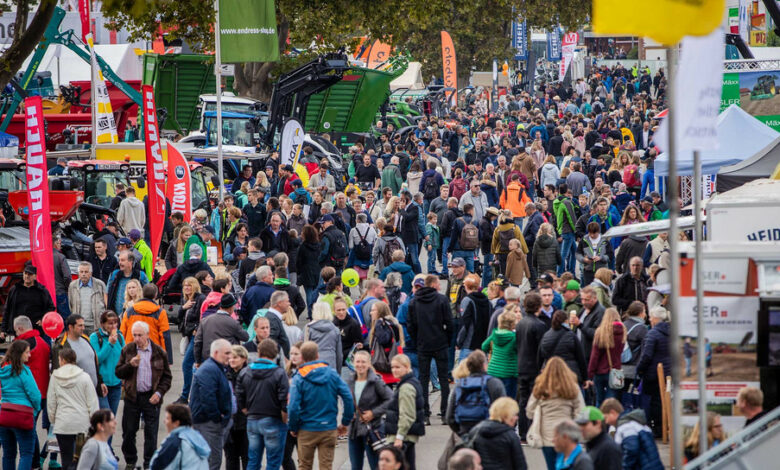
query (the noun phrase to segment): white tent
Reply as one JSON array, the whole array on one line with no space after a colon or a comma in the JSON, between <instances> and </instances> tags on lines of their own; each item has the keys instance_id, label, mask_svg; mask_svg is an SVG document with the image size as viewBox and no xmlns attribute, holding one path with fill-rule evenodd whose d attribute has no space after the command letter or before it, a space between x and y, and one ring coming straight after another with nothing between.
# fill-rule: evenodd
<instances>
[{"instance_id":1,"label":"white tent","mask_svg":"<svg viewBox=\"0 0 780 470\"><path fill-rule=\"evenodd\" d=\"M733 103L719 115L717 125L719 147L715 150L701 152L702 175L716 175L721 167L738 163L758 153L777 138L780 134L755 118ZM693 152L689 151L677 152L676 159L679 176L689 176L693 174ZM655 162L655 177L668 177L669 155L665 152L658 157Z\"/></svg>"},{"instance_id":2,"label":"white tent","mask_svg":"<svg viewBox=\"0 0 780 470\"><path fill-rule=\"evenodd\" d=\"M418 90L426 88L421 72L422 64L419 62L409 62L407 69L398 77L390 82L390 90L394 91L398 89L405 88L412 90Z\"/></svg>"},{"instance_id":3,"label":"white tent","mask_svg":"<svg viewBox=\"0 0 780 470\"><path fill-rule=\"evenodd\" d=\"M90 80L90 64L65 46L59 45L52 45L47 50L38 69L39 72L46 71L51 72L55 88L59 85L68 85L70 81ZM96 54L104 60L122 80L141 80L142 68L141 58L134 53L135 46L131 44L99 44L95 46ZM32 57L27 58L21 70L26 70Z\"/></svg>"}]
</instances>

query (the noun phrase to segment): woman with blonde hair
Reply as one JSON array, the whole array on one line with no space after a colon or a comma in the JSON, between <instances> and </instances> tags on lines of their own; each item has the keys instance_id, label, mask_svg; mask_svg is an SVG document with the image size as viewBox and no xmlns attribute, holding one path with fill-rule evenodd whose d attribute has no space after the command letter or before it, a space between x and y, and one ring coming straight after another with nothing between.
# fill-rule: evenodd
<instances>
[{"instance_id":1,"label":"woman with blonde hair","mask_svg":"<svg viewBox=\"0 0 780 470\"><path fill-rule=\"evenodd\" d=\"M487 373L492 376L498 378L502 381L507 396L514 396L517 391L517 378L518 374L515 326L518 320L515 311L505 310L498 318L498 326L482 344L480 349L490 354Z\"/></svg>"},{"instance_id":2,"label":"woman with blonde hair","mask_svg":"<svg viewBox=\"0 0 780 470\"><path fill-rule=\"evenodd\" d=\"M588 378L594 382L596 397L596 407L600 406L605 399L616 397L616 390L610 387L609 379L610 369L621 369L621 354L624 348L624 327L617 309L613 308L606 308L601 321L594 334L593 343L588 366Z\"/></svg>"},{"instance_id":3,"label":"woman with blonde hair","mask_svg":"<svg viewBox=\"0 0 780 470\"><path fill-rule=\"evenodd\" d=\"M595 289L599 303L605 308L609 308L613 306L611 301L612 293L612 289L611 285L613 277L613 271L606 267L602 267L597 270L594 275L594 281L589 285Z\"/></svg>"},{"instance_id":4,"label":"woman with blonde hair","mask_svg":"<svg viewBox=\"0 0 780 470\"><path fill-rule=\"evenodd\" d=\"M393 315L389 306L385 303L380 301L372 304L370 311L371 325L367 339L369 347L373 355L380 346L388 357L401 352L404 345L404 336L402 328ZM397 378L388 370L378 370L377 372L385 382L389 384L398 382ZM391 350L395 347L396 351Z\"/></svg>"},{"instance_id":5,"label":"woman with blonde hair","mask_svg":"<svg viewBox=\"0 0 780 470\"><path fill-rule=\"evenodd\" d=\"M331 306L327 303L319 301L312 306L312 322L306 325L304 331L304 341L312 341L318 344L319 352L319 360L326 363L340 374L343 362L343 356L340 331L333 323L333 317Z\"/></svg>"},{"instance_id":6,"label":"woman with blonde hair","mask_svg":"<svg viewBox=\"0 0 780 470\"><path fill-rule=\"evenodd\" d=\"M286 311L282 313L283 326L286 334L291 345L303 340L303 333L298 325L298 317L292 307L288 307Z\"/></svg>"},{"instance_id":7,"label":"woman with blonde hair","mask_svg":"<svg viewBox=\"0 0 780 470\"><path fill-rule=\"evenodd\" d=\"M123 311L126 313L122 315L124 319L127 311L132 307L135 302L142 300L143 296L142 291L142 287L140 281L136 279L132 279L127 282L125 289L125 301L123 305Z\"/></svg>"},{"instance_id":8,"label":"woman with blonde hair","mask_svg":"<svg viewBox=\"0 0 780 470\"><path fill-rule=\"evenodd\" d=\"M560 176L560 171L555 160L554 156L548 155L544 160L541 166L540 175L540 186L543 188L549 184L555 185L557 181Z\"/></svg>"},{"instance_id":9,"label":"woman with blonde hair","mask_svg":"<svg viewBox=\"0 0 780 470\"><path fill-rule=\"evenodd\" d=\"M536 438L540 441L548 470L555 470L556 453L553 447L554 429L562 421L574 419L585 406L581 391L578 384L577 377L560 357L552 356L536 380L526 408L526 414L529 419L540 421L536 424L532 425L529 431L529 439ZM539 430L539 436L530 436L537 425Z\"/></svg>"},{"instance_id":10,"label":"woman with blonde hair","mask_svg":"<svg viewBox=\"0 0 780 470\"><path fill-rule=\"evenodd\" d=\"M507 397L501 397L494 401L489 409L489 419L482 422L471 431L469 438L473 437L473 449L480 455L482 468L486 470L502 470L506 469L519 470L527 470L527 466L519 436L515 431L515 427L518 420L519 408L518 404L514 399Z\"/></svg>"},{"instance_id":11,"label":"woman with blonde hair","mask_svg":"<svg viewBox=\"0 0 780 470\"><path fill-rule=\"evenodd\" d=\"M537 168L543 167L545 161L546 153L542 145L542 140L534 140L529 150L529 154L533 159L536 164Z\"/></svg>"},{"instance_id":12,"label":"woman with blonde hair","mask_svg":"<svg viewBox=\"0 0 780 470\"><path fill-rule=\"evenodd\" d=\"M708 410L706 419L707 427L707 443L708 449L718 445L725 437L720 415ZM699 449L700 441L700 422L697 420L695 425L685 443L684 452L686 462L689 462L697 457L707 450Z\"/></svg>"},{"instance_id":13,"label":"woman with blonde hair","mask_svg":"<svg viewBox=\"0 0 780 470\"><path fill-rule=\"evenodd\" d=\"M247 430L247 416L239 407L232 417L232 425L227 434L227 438L224 445L224 452L227 469L236 469L247 466L249 444ZM227 377L235 397L237 384L239 376L244 369L248 367L249 357L249 353L246 348L240 345L233 345L226 370ZM248 181L243 183L248 185Z\"/></svg>"},{"instance_id":14,"label":"woman with blonde hair","mask_svg":"<svg viewBox=\"0 0 780 470\"><path fill-rule=\"evenodd\" d=\"M509 245L510 251L507 257L505 277L510 284L514 286L527 286L530 276L530 269L527 262L527 257L522 248L521 242L516 238L509 241Z\"/></svg>"},{"instance_id":15,"label":"woman with blonde hair","mask_svg":"<svg viewBox=\"0 0 780 470\"><path fill-rule=\"evenodd\" d=\"M192 227L185 225L178 231L178 237L175 242L170 244L165 256L166 269L175 269L185 261L183 258L184 254L184 250L187 240L194 234Z\"/></svg>"},{"instance_id":16,"label":"woman with blonde hair","mask_svg":"<svg viewBox=\"0 0 780 470\"><path fill-rule=\"evenodd\" d=\"M537 233L535 241L532 247L531 267L536 268L536 273L540 275L549 271L555 271L562 261L561 248L557 240L557 236L552 224L546 222L541 224Z\"/></svg>"},{"instance_id":17,"label":"woman with blonde hair","mask_svg":"<svg viewBox=\"0 0 780 470\"><path fill-rule=\"evenodd\" d=\"M388 406L386 414L386 428L387 444L402 450L411 470L416 470L415 446L420 436L425 435L425 413L422 387L419 381L414 375L410 359L405 354L398 354L391 359L391 367L393 375L400 384L395 388L392 400Z\"/></svg>"},{"instance_id":18,"label":"woman with blonde hair","mask_svg":"<svg viewBox=\"0 0 780 470\"><path fill-rule=\"evenodd\" d=\"M624 166L619 157L613 159L608 169L607 178L606 184L611 188L615 182L622 182L622 171Z\"/></svg>"},{"instance_id":19,"label":"woman with blonde hair","mask_svg":"<svg viewBox=\"0 0 780 470\"><path fill-rule=\"evenodd\" d=\"M383 215L385 220L385 224L395 227L397 224L398 213L400 209L401 199L397 196L392 196L388 202Z\"/></svg>"}]
</instances>

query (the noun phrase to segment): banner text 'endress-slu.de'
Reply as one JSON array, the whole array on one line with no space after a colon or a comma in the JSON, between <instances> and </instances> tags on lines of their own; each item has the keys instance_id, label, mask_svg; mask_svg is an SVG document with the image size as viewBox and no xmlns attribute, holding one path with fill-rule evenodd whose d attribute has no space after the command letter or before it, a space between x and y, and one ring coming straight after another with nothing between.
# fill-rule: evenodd
<instances>
[{"instance_id":1,"label":"banner text 'endress-slu.de'","mask_svg":"<svg viewBox=\"0 0 780 470\"><path fill-rule=\"evenodd\" d=\"M279 60L279 49L274 0L219 0L219 8L220 50L222 63L270 62Z\"/></svg>"}]
</instances>

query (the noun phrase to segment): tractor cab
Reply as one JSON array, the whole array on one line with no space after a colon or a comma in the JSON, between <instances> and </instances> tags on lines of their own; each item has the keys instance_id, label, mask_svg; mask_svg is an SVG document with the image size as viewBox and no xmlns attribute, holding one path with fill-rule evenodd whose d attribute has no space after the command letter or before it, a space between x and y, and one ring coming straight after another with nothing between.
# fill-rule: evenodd
<instances>
[{"instance_id":1,"label":"tractor cab","mask_svg":"<svg viewBox=\"0 0 780 470\"><path fill-rule=\"evenodd\" d=\"M70 160L68 164L68 173L71 179L78 181L79 186L84 192L84 199L86 203L107 208L110 206L112 200L117 194L116 188L117 182L129 187L131 183L129 176L130 164L126 162L101 160L84 160L78 161Z\"/></svg>"},{"instance_id":2,"label":"tractor cab","mask_svg":"<svg viewBox=\"0 0 780 470\"><path fill-rule=\"evenodd\" d=\"M25 161L20 159L12 159L0 159L0 205L7 224L12 225L15 221L25 225L29 217L29 213ZM51 217L53 222L66 220L75 214L79 207L84 201L84 194L79 189L79 182L67 175L60 176L49 176L49 200Z\"/></svg>"}]
</instances>

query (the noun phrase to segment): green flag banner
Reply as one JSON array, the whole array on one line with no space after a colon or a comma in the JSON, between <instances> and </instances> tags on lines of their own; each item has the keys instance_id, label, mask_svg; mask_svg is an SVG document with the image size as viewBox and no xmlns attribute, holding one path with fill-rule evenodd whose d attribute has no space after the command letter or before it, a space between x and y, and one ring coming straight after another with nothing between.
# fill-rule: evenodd
<instances>
[{"instance_id":1,"label":"green flag banner","mask_svg":"<svg viewBox=\"0 0 780 470\"><path fill-rule=\"evenodd\" d=\"M227 63L279 61L278 33L276 27L275 7L274 0L219 0L219 8L220 38L221 62Z\"/></svg>"}]
</instances>

